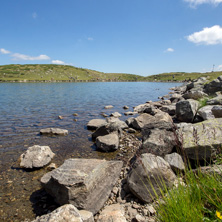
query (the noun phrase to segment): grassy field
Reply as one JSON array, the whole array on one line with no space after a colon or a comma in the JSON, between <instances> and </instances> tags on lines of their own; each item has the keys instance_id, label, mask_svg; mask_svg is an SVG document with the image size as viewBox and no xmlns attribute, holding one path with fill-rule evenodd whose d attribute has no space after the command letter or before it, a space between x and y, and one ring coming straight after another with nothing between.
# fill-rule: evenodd
<instances>
[{"instance_id":1,"label":"grassy field","mask_svg":"<svg viewBox=\"0 0 222 222\"><path fill-rule=\"evenodd\" d=\"M136 75L131 74L111 73L105 73L92 70L88 69L73 67L74 66L55 65L47 64L43 65L39 65L8 65L0 66L0 81L143 81L144 77Z\"/></svg>"},{"instance_id":2,"label":"grassy field","mask_svg":"<svg viewBox=\"0 0 222 222\"><path fill-rule=\"evenodd\" d=\"M181 82L189 80L193 80L203 76L208 77L209 81L214 79L221 75L222 75L222 72L194 73L177 72L175 73L164 73L145 77L138 75L118 73L105 73L93 70L64 65L42 64L35 64L31 65L6 65L0 66L0 82L17 81L48 81L74 81L78 82L85 81L148 81L152 82L155 81L170 82L174 81L177 82Z\"/></svg>"},{"instance_id":3,"label":"grassy field","mask_svg":"<svg viewBox=\"0 0 222 222\"><path fill-rule=\"evenodd\" d=\"M145 77L145 81L165 81L163 82L174 81L181 82L189 80L194 80L200 77L207 77L209 81L210 81L217 78L218 76L222 75L222 71L218 72L214 72L200 73L191 73L179 72L165 73L154 75L149 76Z\"/></svg>"}]
</instances>

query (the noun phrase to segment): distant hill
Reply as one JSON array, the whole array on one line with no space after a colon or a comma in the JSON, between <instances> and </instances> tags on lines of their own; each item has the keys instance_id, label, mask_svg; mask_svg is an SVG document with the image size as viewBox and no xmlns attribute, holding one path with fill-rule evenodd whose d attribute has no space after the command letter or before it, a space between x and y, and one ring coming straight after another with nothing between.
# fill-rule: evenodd
<instances>
[{"instance_id":1,"label":"distant hill","mask_svg":"<svg viewBox=\"0 0 222 222\"><path fill-rule=\"evenodd\" d=\"M112 73L105 73L87 69L64 65L42 64L34 64L32 65L6 65L0 66L0 81L4 82L7 81L50 81L48 82L55 81L71 81L75 82L88 81L143 81L144 77L137 75L130 74Z\"/></svg>"},{"instance_id":2,"label":"distant hill","mask_svg":"<svg viewBox=\"0 0 222 222\"><path fill-rule=\"evenodd\" d=\"M180 82L184 82L190 80L194 80L200 77L207 77L209 81L210 81L216 78L221 75L222 75L222 71L218 72L213 72L199 73L195 72L191 73L179 72L165 73L148 76L143 79L146 81L156 81L167 82L171 81Z\"/></svg>"},{"instance_id":3,"label":"distant hill","mask_svg":"<svg viewBox=\"0 0 222 222\"><path fill-rule=\"evenodd\" d=\"M8 82L12 81L19 82L25 82L40 81L44 82L63 81L79 82L90 81L139 81L162 82L182 82L196 79L203 76L208 77L209 81L214 79L221 75L222 75L222 71L220 72L194 73L177 72L167 73L158 74L145 77L139 75L119 73L105 73L93 70L83 68L79 68L72 66L64 65L42 64L34 64L30 65L6 65L0 66L0 82Z\"/></svg>"}]
</instances>

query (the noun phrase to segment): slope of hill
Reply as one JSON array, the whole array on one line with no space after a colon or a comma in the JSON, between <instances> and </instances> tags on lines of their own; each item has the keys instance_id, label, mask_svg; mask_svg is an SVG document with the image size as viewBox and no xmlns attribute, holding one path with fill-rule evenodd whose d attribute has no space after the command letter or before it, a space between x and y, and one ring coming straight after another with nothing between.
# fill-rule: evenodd
<instances>
[{"instance_id":1,"label":"slope of hill","mask_svg":"<svg viewBox=\"0 0 222 222\"><path fill-rule=\"evenodd\" d=\"M154 75L148 76L143 79L146 81L156 81L167 82L171 81L180 82L184 82L189 80L193 80L198 78L201 77L207 77L209 81L210 81L218 77L218 76L222 75L222 71L218 72L214 72L198 73L195 72L191 73L179 72L165 73Z\"/></svg>"},{"instance_id":2,"label":"slope of hill","mask_svg":"<svg viewBox=\"0 0 222 222\"><path fill-rule=\"evenodd\" d=\"M105 73L87 69L64 65L57 65L45 64L41 65L37 64L33 65L6 65L0 66L0 81L4 82L7 81L65 81L74 81L78 82L85 81L143 81L144 77L137 75L130 74L112 73Z\"/></svg>"}]
</instances>

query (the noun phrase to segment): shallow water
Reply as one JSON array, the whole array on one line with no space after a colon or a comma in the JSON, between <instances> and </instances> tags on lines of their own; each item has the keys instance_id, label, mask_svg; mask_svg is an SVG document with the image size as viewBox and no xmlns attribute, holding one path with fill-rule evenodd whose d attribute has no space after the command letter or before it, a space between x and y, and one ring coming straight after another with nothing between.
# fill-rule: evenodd
<instances>
[{"instance_id":1,"label":"shallow water","mask_svg":"<svg viewBox=\"0 0 222 222\"><path fill-rule=\"evenodd\" d=\"M133 111L133 106L144 103L149 100L157 101L159 96L163 96L169 92L169 88L181 84L175 83L124 82L112 83L114 82L104 83L97 82L95 83L0 83L0 189L0 221L23 221L25 218L32 219L39 214L35 204L39 201L36 194L41 193L39 180L46 171L43 169L38 171L30 172L24 171L19 168L19 157L30 145L48 145L57 156L52 160L58 165L62 164L64 160L71 157L78 158L98 158L115 159L116 152L110 154L102 153L96 151L91 140L91 132L86 129L86 125L88 121L94 118L102 118L101 113L111 114L116 111L120 112L123 116L120 119L124 120L129 117L124 116L125 109L121 108L125 105L130 107L129 111ZM40 128L56 127L70 130L68 136L50 137L39 135ZM108 110L104 109L104 105L113 105L114 108ZM73 116L75 112L79 116ZM63 119L58 118L59 114Z\"/></svg>"}]
</instances>

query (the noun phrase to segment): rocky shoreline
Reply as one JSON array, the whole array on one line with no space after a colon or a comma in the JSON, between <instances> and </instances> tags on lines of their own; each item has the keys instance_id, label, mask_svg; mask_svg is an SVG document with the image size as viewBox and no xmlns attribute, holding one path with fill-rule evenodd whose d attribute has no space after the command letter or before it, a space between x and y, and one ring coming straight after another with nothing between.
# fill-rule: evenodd
<instances>
[{"instance_id":1,"label":"rocky shoreline","mask_svg":"<svg viewBox=\"0 0 222 222\"><path fill-rule=\"evenodd\" d=\"M156 208L161 187L159 179L164 180L164 186L170 188L183 181L178 176L185 168L188 161L195 167L208 163L212 164L219 151L218 147L222 144L222 131L222 76L208 83L206 78L201 78L180 87L172 88L173 92L160 98L160 100L155 102L149 101L134 108L134 112L126 112L125 115L134 114L139 116L129 118L124 122L119 119L120 115L115 112L105 119L95 119L90 121L87 126L89 130L93 130L92 137L98 150L102 152L112 152L119 149L118 160L111 161L92 159L68 159L59 167L51 166L52 171L45 174L41 179L41 183L46 192L50 194L61 207L45 215L38 217L33 221L53 221L106 222L110 221L121 222L131 221L140 222L148 222L155 221ZM26 165L22 161L26 156L28 152L21 155L21 167L38 169L49 164L49 156L54 157L47 148L35 148L31 156L26 159L30 162ZM41 133L65 135L69 132L51 128L41 130ZM205 104L200 107L203 100ZM129 108L125 105L124 109ZM42 166L39 162L43 162Z\"/></svg>"}]
</instances>

